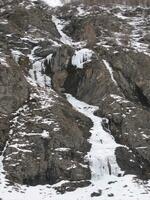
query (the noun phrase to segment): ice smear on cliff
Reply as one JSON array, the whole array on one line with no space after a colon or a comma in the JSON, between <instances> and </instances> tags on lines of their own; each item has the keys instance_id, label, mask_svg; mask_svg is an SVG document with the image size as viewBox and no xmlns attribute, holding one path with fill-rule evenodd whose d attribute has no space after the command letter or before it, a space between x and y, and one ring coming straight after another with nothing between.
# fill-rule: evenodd
<instances>
[{"instance_id":1,"label":"ice smear on cliff","mask_svg":"<svg viewBox=\"0 0 150 200\"><path fill-rule=\"evenodd\" d=\"M84 64L90 62L91 62L92 55L95 53L93 51L86 48L82 48L84 49L76 50L72 58L72 65L77 67L78 68L82 69Z\"/></svg>"}]
</instances>

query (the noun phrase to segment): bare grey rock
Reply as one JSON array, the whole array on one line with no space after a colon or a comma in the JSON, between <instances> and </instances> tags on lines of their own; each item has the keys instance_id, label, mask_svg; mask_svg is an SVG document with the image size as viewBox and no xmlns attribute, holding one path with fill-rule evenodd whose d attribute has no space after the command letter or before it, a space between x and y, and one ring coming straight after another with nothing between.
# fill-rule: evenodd
<instances>
[{"instance_id":1,"label":"bare grey rock","mask_svg":"<svg viewBox=\"0 0 150 200\"><path fill-rule=\"evenodd\" d=\"M8 62L7 66L0 64L0 71L1 69L0 78L0 113L6 114L10 114L11 113L17 109L28 99L29 95L29 90L28 85L19 66L15 66L15 64L13 61L9 61L11 62Z\"/></svg>"}]
</instances>

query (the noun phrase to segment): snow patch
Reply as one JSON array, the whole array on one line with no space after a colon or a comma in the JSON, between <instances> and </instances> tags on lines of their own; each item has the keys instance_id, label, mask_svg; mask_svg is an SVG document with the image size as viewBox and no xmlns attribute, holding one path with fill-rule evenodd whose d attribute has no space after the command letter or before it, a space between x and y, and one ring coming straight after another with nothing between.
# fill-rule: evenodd
<instances>
[{"instance_id":1,"label":"snow patch","mask_svg":"<svg viewBox=\"0 0 150 200\"><path fill-rule=\"evenodd\" d=\"M49 138L49 132L45 130L43 130L42 135L41 133L42 138Z\"/></svg>"},{"instance_id":2,"label":"snow patch","mask_svg":"<svg viewBox=\"0 0 150 200\"><path fill-rule=\"evenodd\" d=\"M63 6L63 4L61 0L41 0L44 1L48 6L52 7Z\"/></svg>"},{"instance_id":3,"label":"snow patch","mask_svg":"<svg viewBox=\"0 0 150 200\"><path fill-rule=\"evenodd\" d=\"M115 102L117 102L120 103L118 102L123 103L129 103L129 101L124 99L124 98L115 94L110 94L110 98L111 97L117 101Z\"/></svg>"},{"instance_id":4,"label":"snow patch","mask_svg":"<svg viewBox=\"0 0 150 200\"><path fill-rule=\"evenodd\" d=\"M70 151L70 148L56 148L55 151L65 152Z\"/></svg>"}]
</instances>

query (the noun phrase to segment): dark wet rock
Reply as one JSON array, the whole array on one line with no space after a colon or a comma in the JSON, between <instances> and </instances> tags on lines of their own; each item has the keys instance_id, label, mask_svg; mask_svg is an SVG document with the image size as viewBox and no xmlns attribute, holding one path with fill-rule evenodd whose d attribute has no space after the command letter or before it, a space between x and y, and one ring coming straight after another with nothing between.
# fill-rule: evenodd
<instances>
[{"instance_id":1,"label":"dark wet rock","mask_svg":"<svg viewBox=\"0 0 150 200\"><path fill-rule=\"evenodd\" d=\"M40 44L40 47L34 51L34 55L38 57L45 58L49 55L52 54L56 54L57 50L57 48L53 47L52 48L52 43L51 43L47 41L46 42L42 42L38 43Z\"/></svg>"},{"instance_id":2,"label":"dark wet rock","mask_svg":"<svg viewBox=\"0 0 150 200\"><path fill-rule=\"evenodd\" d=\"M114 195L115 194L112 193L108 194L108 197L113 197Z\"/></svg>"},{"instance_id":3,"label":"dark wet rock","mask_svg":"<svg viewBox=\"0 0 150 200\"><path fill-rule=\"evenodd\" d=\"M99 192L93 192L91 195L91 197L98 197L102 195L102 190L97 191Z\"/></svg>"},{"instance_id":4,"label":"dark wet rock","mask_svg":"<svg viewBox=\"0 0 150 200\"><path fill-rule=\"evenodd\" d=\"M90 181L81 181L79 182L74 182L64 183L59 187L55 187L56 191L62 194L64 194L66 192L70 192L76 190L79 186L80 188L89 186L91 184Z\"/></svg>"},{"instance_id":5,"label":"dark wet rock","mask_svg":"<svg viewBox=\"0 0 150 200\"><path fill-rule=\"evenodd\" d=\"M112 184L114 184L118 181L111 181L107 183L111 185Z\"/></svg>"}]
</instances>

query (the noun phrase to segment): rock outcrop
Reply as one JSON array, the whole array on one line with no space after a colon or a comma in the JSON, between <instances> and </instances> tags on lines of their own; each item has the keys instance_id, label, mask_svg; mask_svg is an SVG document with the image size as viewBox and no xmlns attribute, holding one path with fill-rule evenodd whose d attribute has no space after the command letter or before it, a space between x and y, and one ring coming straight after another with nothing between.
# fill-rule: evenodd
<instances>
[{"instance_id":1,"label":"rock outcrop","mask_svg":"<svg viewBox=\"0 0 150 200\"><path fill-rule=\"evenodd\" d=\"M2 151L9 137L9 128L10 124L9 121L11 118L11 113L15 111L27 101L29 97L29 87L27 82L20 67L16 65L12 59L8 59L6 62L2 59L0 66L0 72L1 70L0 77L0 151Z\"/></svg>"},{"instance_id":2,"label":"rock outcrop","mask_svg":"<svg viewBox=\"0 0 150 200\"><path fill-rule=\"evenodd\" d=\"M71 106L61 97L60 97L52 90L50 94L44 93L34 93L26 105L25 105L15 113L11 122L11 138L4 155L4 168L7 172L7 176L9 180L14 181L18 183L30 185L45 184L53 184L62 180L79 181L90 179L90 173L88 165L84 162L84 157L90 148L87 138L90 136L89 132L90 120L81 115L77 112L72 110Z\"/></svg>"}]
</instances>

